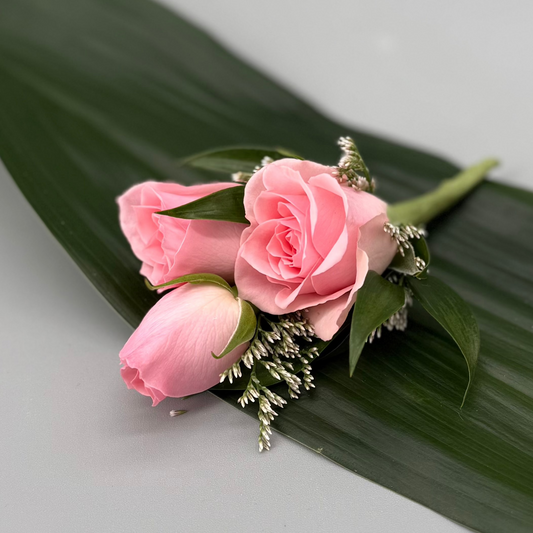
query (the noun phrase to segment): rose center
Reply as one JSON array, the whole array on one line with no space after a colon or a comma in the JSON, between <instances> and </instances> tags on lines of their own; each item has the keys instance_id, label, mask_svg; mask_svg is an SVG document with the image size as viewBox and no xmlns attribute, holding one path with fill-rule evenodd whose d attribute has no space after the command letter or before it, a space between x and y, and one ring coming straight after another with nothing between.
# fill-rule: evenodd
<instances>
[{"instance_id":1,"label":"rose center","mask_svg":"<svg viewBox=\"0 0 533 533\"><path fill-rule=\"evenodd\" d=\"M293 278L299 276L302 262L301 261L302 250L301 249L301 232L298 228L297 230L294 219L281 221L277 226L267 247L270 263L273 270L284 277Z\"/></svg>"}]
</instances>

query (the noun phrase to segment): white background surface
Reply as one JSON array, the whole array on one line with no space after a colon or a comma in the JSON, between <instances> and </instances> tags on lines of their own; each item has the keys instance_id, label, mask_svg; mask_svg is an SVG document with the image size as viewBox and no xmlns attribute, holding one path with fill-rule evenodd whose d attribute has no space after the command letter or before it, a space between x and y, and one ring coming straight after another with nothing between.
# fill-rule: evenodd
<instances>
[{"instance_id":1,"label":"white background surface","mask_svg":"<svg viewBox=\"0 0 533 533\"><path fill-rule=\"evenodd\" d=\"M334 119L438 153L465 166L489 156L496 156L503 162L498 175L504 182L533 187L533 174L530 170L533 140L533 3L529 0L267 0L159 0L210 32L234 52L298 93Z\"/></svg>"},{"instance_id":2,"label":"white background surface","mask_svg":"<svg viewBox=\"0 0 533 533\"><path fill-rule=\"evenodd\" d=\"M415 533L452 533L466 530L438 515L353 474L277 434L272 452L259 455L256 450L257 422L207 393L186 401L168 400L153 410L148 399L126 389L119 375L118 353L131 331L101 298L49 234L4 170L0 167L0 235L2 294L0 338L0 531L8 533L89 532L200 532L207 531ZM533 188L529 165L533 108L531 101L533 35L529 28L533 13L530 2L419 1L415 2L329 2L225 0L165 0L214 33L230 47L306 97L335 118L429 148L465 164L487 155L498 155L505 163L497 177ZM186 415L172 420L167 412L177 407L190 410Z\"/></svg>"}]
</instances>

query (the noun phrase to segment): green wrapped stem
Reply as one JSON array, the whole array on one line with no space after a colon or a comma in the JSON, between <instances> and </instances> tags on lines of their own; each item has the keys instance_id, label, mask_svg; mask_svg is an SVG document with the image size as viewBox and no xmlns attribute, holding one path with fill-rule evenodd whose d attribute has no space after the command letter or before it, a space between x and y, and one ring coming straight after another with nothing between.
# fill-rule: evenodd
<instances>
[{"instance_id":1,"label":"green wrapped stem","mask_svg":"<svg viewBox=\"0 0 533 533\"><path fill-rule=\"evenodd\" d=\"M466 169L453 178L443 181L435 190L412 199L391 205L388 209L389 220L394 224L408 224L416 226L427 223L452 207L457 203L482 181L490 170L500 163L495 159L487 159Z\"/></svg>"}]
</instances>

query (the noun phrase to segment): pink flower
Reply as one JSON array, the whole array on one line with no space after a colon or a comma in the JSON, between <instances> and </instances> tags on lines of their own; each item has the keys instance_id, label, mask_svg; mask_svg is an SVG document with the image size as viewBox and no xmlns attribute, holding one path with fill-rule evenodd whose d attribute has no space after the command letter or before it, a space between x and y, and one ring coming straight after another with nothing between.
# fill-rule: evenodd
<instances>
[{"instance_id":1,"label":"pink flower","mask_svg":"<svg viewBox=\"0 0 533 533\"><path fill-rule=\"evenodd\" d=\"M175 208L234 185L230 183L218 183L202 185L188 186L170 183L146 182L132 187L117 199L120 209L120 223L123 231L130 244L135 255L143 262L141 272L153 285L158 285L187 274L209 272L220 276L230 283L234 280L234 267L242 231L246 226L242 224L205 220L185 220L154 214L159 211Z\"/></svg>"},{"instance_id":2,"label":"pink flower","mask_svg":"<svg viewBox=\"0 0 533 533\"><path fill-rule=\"evenodd\" d=\"M242 344L221 359L213 358L212 353L221 354L237 327L240 313L239 302L230 291L216 285L206 284L192 285L187 283L165 295L148 313L120 352L120 358L122 365L121 374L128 387L152 398L154 407L166 397L182 397L201 392L219 383L220 374L236 362L246 349L249 343Z\"/></svg>"},{"instance_id":3,"label":"pink flower","mask_svg":"<svg viewBox=\"0 0 533 533\"><path fill-rule=\"evenodd\" d=\"M244 199L246 216L252 225L243 232L236 265L235 278L240 296L256 305L260 310L277 315L309 308L307 318L314 327L317 335L326 341L330 339L344 322L369 269L382 274L396 253L396 245L382 229L386 220L386 204L375 196L340 184L332 175L333 168L311 162L292 159L284 159L273 162L257 172L247 184Z\"/></svg>"}]
</instances>

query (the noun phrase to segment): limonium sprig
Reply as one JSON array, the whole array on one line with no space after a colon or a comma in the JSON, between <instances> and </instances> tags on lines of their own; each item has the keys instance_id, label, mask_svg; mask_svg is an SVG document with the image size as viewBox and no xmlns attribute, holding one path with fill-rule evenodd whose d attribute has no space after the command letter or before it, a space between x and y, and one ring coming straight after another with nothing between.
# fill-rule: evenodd
<instances>
[{"instance_id":1,"label":"limonium sprig","mask_svg":"<svg viewBox=\"0 0 533 533\"><path fill-rule=\"evenodd\" d=\"M298 399L301 393L300 387L309 390L314 387L310 364L320 353L313 343L317 341L313 328L299 311L272 319L262 313L258 317L256 333L248 348L238 361L220 375L221 384L227 379L231 384L234 379L242 377L241 364L251 370L249 382L238 401L242 407L258 400L259 406L258 416L260 424L259 451L270 449L270 423L277 414L272 405L282 408L286 405L286 400L272 391L257 378L257 366L263 366L274 380L286 383L290 399ZM297 376L300 371L303 377Z\"/></svg>"},{"instance_id":2,"label":"limonium sprig","mask_svg":"<svg viewBox=\"0 0 533 533\"><path fill-rule=\"evenodd\" d=\"M371 177L370 172L363 159L355 143L351 137L347 136L339 138L338 143L341 148L343 155L333 173L341 183L345 183L356 190L374 192L376 185L375 179Z\"/></svg>"},{"instance_id":3,"label":"limonium sprig","mask_svg":"<svg viewBox=\"0 0 533 533\"><path fill-rule=\"evenodd\" d=\"M403 255L405 254L405 249L409 248L409 240L422 238L428 235L423 228L418 228L414 225L404 224L395 225L387 221L384 225L384 231L390 235L397 243L399 253Z\"/></svg>"},{"instance_id":4,"label":"limonium sprig","mask_svg":"<svg viewBox=\"0 0 533 533\"><path fill-rule=\"evenodd\" d=\"M395 225L387 221L384 225L384 231L390 235L391 237L397 244L398 253L403 257L405 256L406 250L412 249L412 245L410 241L419 240L428 235L427 232L424 228L418 228L413 225L406 224ZM414 258L416 269L420 272L424 271L428 265L424 259L414 253Z\"/></svg>"}]
</instances>

